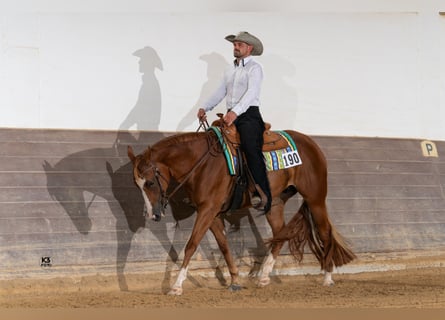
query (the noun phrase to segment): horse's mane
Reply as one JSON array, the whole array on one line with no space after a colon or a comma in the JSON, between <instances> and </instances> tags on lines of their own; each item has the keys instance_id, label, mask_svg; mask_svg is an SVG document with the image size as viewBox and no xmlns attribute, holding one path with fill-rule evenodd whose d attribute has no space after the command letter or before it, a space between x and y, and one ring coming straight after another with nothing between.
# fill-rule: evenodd
<instances>
[{"instance_id":1,"label":"horse's mane","mask_svg":"<svg viewBox=\"0 0 445 320\"><path fill-rule=\"evenodd\" d=\"M170 136L163 139L155 143L152 147L152 149L156 149L165 148L176 145L181 144L188 143L188 142L197 140L199 138L203 137L204 132L188 132L186 133L181 133Z\"/></svg>"}]
</instances>

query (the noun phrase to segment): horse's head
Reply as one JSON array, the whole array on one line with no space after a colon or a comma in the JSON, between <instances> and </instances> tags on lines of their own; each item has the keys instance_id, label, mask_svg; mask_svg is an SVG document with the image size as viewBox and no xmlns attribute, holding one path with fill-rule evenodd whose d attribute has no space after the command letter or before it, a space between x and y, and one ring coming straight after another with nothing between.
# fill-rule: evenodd
<instances>
[{"instance_id":1,"label":"horse's head","mask_svg":"<svg viewBox=\"0 0 445 320\"><path fill-rule=\"evenodd\" d=\"M82 234L86 235L91 231L92 223L88 213L88 209L92 202L92 200L87 204L84 193L85 189L81 186L85 186L85 181L77 179L67 185L66 179L61 179L61 175L68 170L63 159L53 167L46 159L42 165L47 177L47 186L49 194L53 200L58 202L64 209L71 219L78 231Z\"/></svg>"},{"instance_id":2,"label":"horse's head","mask_svg":"<svg viewBox=\"0 0 445 320\"><path fill-rule=\"evenodd\" d=\"M167 197L166 193L170 179L170 174L167 166L160 163L156 163L152 161L151 156L152 156L150 146L141 154L135 155L131 146L128 146L128 156L133 165L133 177L136 184L142 193L146 206L148 217L158 222L164 214L165 208L167 204Z\"/></svg>"},{"instance_id":3,"label":"horse's head","mask_svg":"<svg viewBox=\"0 0 445 320\"><path fill-rule=\"evenodd\" d=\"M145 204L141 199L139 190L136 188L131 188L129 191L126 186L132 185L133 180L132 175L128 174L132 171L133 167L131 162L128 162L114 170L111 163L107 161L106 166L107 171L111 179L111 189L114 197L118 202L125 216L129 228L134 234L141 228L145 228L145 218L141 213L143 212ZM119 216L117 221L121 221L120 216Z\"/></svg>"}]
</instances>

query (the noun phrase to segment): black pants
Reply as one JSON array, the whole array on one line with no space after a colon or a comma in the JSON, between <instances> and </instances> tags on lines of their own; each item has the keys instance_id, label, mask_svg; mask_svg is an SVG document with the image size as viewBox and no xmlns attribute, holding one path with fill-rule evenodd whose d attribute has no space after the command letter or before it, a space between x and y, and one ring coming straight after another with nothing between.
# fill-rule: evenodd
<instances>
[{"instance_id":1,"label":"black pants","mask_svg":"<svg viewBox=\"0 0 445 320\"><path fill-rule=\"evenodd\" d=\"M262 153L263 139L263 134L265 129L264 122L257 106L250 106L246 112L237 117L234 123L240 135L241 144L241 148L245 155L248 166L252 174L255 183L259 185L270 201L271 199L271 194L264 158Z\"/></svg>"}]
</instances>

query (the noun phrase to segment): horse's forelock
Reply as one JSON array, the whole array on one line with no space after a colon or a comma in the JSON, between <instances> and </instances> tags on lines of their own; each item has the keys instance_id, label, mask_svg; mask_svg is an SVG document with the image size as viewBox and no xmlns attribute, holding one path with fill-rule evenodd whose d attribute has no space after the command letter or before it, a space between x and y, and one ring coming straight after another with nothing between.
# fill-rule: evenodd
<instances>
[{"instance_id":1,"label":"horse's forelock","mask_svg":"<svg viewBox=\"0 0 445 320\"><path fill-rule=\"evenodd\" d=\"M138 175L140 177L144 175L148 170L150 166L151 161L150 163L149 151L148 153L146 149L144 152L136 156L135 160L133 164L133 168L135 179Z\"/></svg>"},{"instance_id":2,"label":"horse's forelock","mask_svg":"<svg viewBox=\"0 0 445 320\"><path fill-rule=\"evenodd\" d=\"M139 175L141 176L145 174L150 168L150 163L146 161L142 158L141 159L137 165L137 170Z\"/></svg>"}]
</instances>

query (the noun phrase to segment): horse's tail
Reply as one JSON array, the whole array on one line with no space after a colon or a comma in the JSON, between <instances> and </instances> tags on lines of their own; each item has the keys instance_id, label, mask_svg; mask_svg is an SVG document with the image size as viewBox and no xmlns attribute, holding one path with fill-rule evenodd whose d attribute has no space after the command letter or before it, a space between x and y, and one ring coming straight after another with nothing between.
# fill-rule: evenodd
<instances>
[{"instance_id":1,"label":"horse's tail","mask_svg":"<svg viewBox=\"0 0 445 320\"><path fill-rule=\"evenodd\" d=\"M328 245L325 249L317 228L313 220L311 211L306 201L304 201L299 210L289 222L280 231L270 242L277 242L288 241L290 253L294 256L297 261L301 262L303 258L304 249L307 244L320 263L321 269L331 271L334 265L338 267L351 262L356 257L342 236L338 233L333 225L329 222L331 228L330 233L330 240Z\"/></svg>"}]
</instances>

